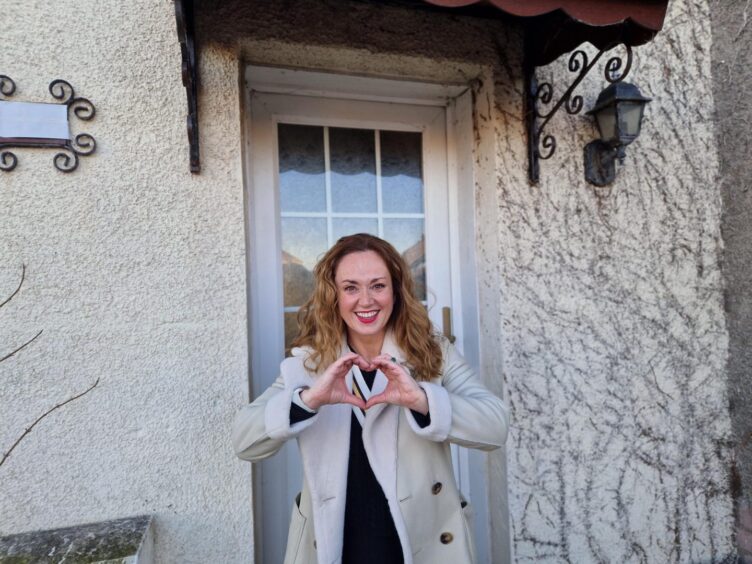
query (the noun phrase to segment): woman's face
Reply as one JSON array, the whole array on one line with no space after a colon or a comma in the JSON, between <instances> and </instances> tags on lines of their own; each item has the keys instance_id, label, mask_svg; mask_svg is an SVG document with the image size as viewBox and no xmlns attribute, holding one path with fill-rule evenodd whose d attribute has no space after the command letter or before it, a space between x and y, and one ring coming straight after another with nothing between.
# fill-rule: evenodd
<instances>
[{"instance_id":1,"label":"woman's face","mask_svg":"<svg viewBox=\"0 0 752 564\"><path fill-rule=\"evenodd\" d=\"M348 334L351 338L355 336L368 339L383 338L393 309L394 295L390 273L384 260L374 251L352 252L340 260L335 273L335 282L337 289L339 313L348 327Z\"/></svg>"}]
</instances>

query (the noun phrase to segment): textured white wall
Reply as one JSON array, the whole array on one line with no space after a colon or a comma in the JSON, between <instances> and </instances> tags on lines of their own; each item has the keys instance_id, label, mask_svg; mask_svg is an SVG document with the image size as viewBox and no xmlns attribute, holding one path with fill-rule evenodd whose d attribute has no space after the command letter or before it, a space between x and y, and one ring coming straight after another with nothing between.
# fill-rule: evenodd
<instances>
[{"instance_id":1,"label":"textured white wall","mask_svg":"<svg viewBox=\"0 0 752 564\"><path fill-rule=\"evenodd\" d=\"M45 418L0 467L0 534L147 513L156 513L156 557L159 562L247 562L252 548L249 469L238 464L229 444L228 429L235 410L247 396L247 357L242 188L237 60L229 54L209 48L204 51L201 104L202 175L189 174L185 95L180 78L180 58L172 2L147 0L123 2L18 0L2 3L3 48L0 52L0 71L17 81L17 101L53 101L46 89L51 79L64 78L97 106L97 116L91 123L73 121L74 131L87 131L96 137L99 149L72 174L59 173L52 165L53 150L17 150L19 168L0 177L0 301L15 288L22 263L28 264L27 279L22 292L0 312L0 356L43 328L40 339L0 366L0 451L5 452L23 429L48 408L101 379L97 389Z\"/></svg>"},{"instance_id":2,"label":"textured white wall","mask_svg":"<svg viewBox=\"0 0 752 564\"><path fill-rule=\"evenodd\" d=\"M729 494L730 436L725 367L727 340L723 309L718 168L713 136L709 14L705 0L673 0L664 29L652 44L636 49L631 79L655 100L648 106L642 135L627 151L627 161L613 186L598 191L583 180L582 147L596 135L583 116L558 115L550 124L560 147L552 159L541 163L541 186L531 189L524 180L524 153L500 146L499 210L501 325L506 384L512 412L512 430L508 447L510 503L515 561L588 562L715 562L732 553L732 508ZM538 73L542 81L553 77L559 95L572 80L564 58ZM605 80L595 72L583 83L586 109L592 106ZM510 127L501 117L500 130Z\"/></svg>"}]
</instances>

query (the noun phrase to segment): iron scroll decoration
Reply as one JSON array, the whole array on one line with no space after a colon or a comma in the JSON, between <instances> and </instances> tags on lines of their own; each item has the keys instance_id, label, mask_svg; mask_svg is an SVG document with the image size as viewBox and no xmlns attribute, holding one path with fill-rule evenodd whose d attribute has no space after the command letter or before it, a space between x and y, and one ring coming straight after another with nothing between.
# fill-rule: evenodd
<instances>
[{"instance_id":1,"label":"iron scroll decoration","mask_svg":"<svg viewBox=\"0 0 752 564\"><path fill-rule=\"evenodd\" d=\"M4 145L0 145L0 170L7 171L12 171L17 165L17 157L11 152L3 149ZM15 93L16 87L15 82L9 77L5 75L0 75L0 94L4 97L10 97Z\"/></svg>"},{"instance_id":2,"label":"iron scroll decoration","mask_svg":"<svg viewBox=\"0 0 752 564\"><path fill-rule=\"evenodd\" d=\"M79 164L79 157L93 154L96 149L96 142L93 136L87 133L80 133L70 139L0 138L0 170L10 172L17 166L18 160L15 154L6 148L13 147L55 148L60 150L53 158L53 164L57 170L66 173L76 170ZM68 118L73 114L77 118L83 121L89 121L93 119L96 113L95 107L91 101L86 98L76 96L75 91L70 83L61 79L51 81L48 88L51 95L59 104L67 106ZM7 99L15 93L16 86L13 80L5 75L0 75L0 94Z\"/></svg>"},{"instance_id":3,"label":"iron scroll decoration","mask_svg":"<svg viewBox=\"0 0 752 564\"><path fill-rule=\"evenodd\" d=\"M539 85L535 76L535 66L526 65L526 121L528 142L529 180L534 185L539 181L539 161L551 158L556 150L556 138L550 134L544 134L544 130L553 116L563 107L568 114L573 115L579 114L583 107L583 99L581 95L574 95L575 90L605 53L618 45L614 44L599 51L591 61L584 50L573 51L568 62L568 71L577 74L571 85L545 114L539 110L538 103L548 106L553 101L554 87L549 81ZM631 70L633 59L632 48L625 44L626 52L625 61L619 56L612 56L606 64L604 70L605 79L611 84L623 81Z\"/></svg>"}]
</instances>

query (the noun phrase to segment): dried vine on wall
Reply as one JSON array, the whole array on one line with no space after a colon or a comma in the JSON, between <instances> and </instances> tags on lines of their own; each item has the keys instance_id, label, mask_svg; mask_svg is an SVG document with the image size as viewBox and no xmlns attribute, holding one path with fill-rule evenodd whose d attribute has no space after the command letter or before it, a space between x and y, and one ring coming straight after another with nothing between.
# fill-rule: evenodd
<instances>
[{"instance_id":1,"label":"dried vine on wall","mask_svg":"<svg viewBox=\"0 0 752 564\"><path fill-rule=\"evenodd\" d=\"M54 411L75 400L80 398L88 393L97 386L99 382L99 377L94 384L81 393L72 396L48 409L22 432L0 459L0 467L4 464L14 450L34 428L38 424L46 417ZM41 329L37 334L10 352L0 357L0 363L8 360L33 342L44 332ZM20 281L14 292L0 304L0 309L7 305L20 291L25 281L26 267L23 263Z\"/></svg>"}]
</instances>

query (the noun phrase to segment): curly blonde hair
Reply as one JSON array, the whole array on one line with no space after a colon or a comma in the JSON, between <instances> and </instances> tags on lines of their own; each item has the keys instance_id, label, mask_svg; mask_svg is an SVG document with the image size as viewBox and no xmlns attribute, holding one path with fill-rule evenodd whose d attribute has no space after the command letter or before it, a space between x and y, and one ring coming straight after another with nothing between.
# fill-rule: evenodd
<instances>
[{"instance_id":1,"label":"curly blonde hair","mask_svg":"<svg viewBox=\"0 0 752 564\"><path fill-rule=\"evenodd\" d=\"M342 337L346 330L346 325L339 313L337 291L335 280L336 270L342 258L350 253L372 251L383 259L391 276L394 295L393 311L387 325L393 332L396 343L402 351L415 379L419 381L427 381L439 375L443 366L439 337L434 331L425 308L415 296L412 276L409 268L402 257L391 244L375 236L361 233L342 237L327 252L314 268L314 289L311 296L298 312L299 334L291 345L310 347L313 351L306 361L306 367L315 372L321 372L339 357Z\"/></svg>"}]
</instances>

